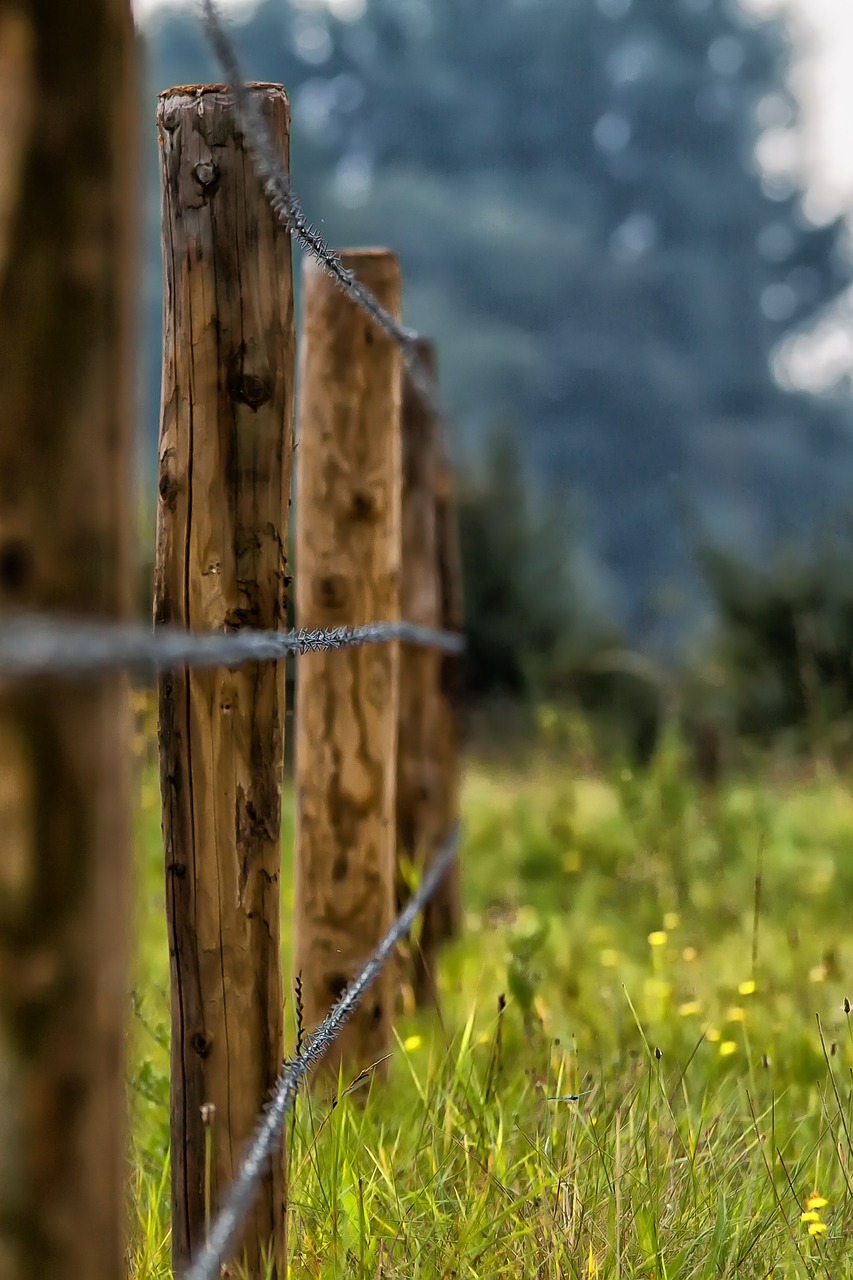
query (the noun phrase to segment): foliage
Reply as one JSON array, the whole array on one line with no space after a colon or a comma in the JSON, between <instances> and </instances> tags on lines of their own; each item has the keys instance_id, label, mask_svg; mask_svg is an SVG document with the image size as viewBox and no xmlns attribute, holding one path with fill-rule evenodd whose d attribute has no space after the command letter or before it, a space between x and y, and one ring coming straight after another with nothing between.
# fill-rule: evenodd
<instances>
[{"instance_id":1,"label":"foliage","mask_svg":"<svg viewBox=\"0 0 853 1280\"><path fill-rule=\"evenodd\" d=\"M565 513L545 502L535 503L528 483L517 437L508 429L495 431L477 463L461 470L458 503L468 649L466 657L467 690L473 698L501 693L539 697L553 691L576 653L586 653L606 636L612 639L603 603L596 598L594 585L584 581L584 565L575 548L573 532Z\"/></svg>"},{"instance_id":2,"label":"foliage","mask_svg":"<svg viewBox=\"0 0 853 1280\"><path fill-rule=\"evenodd\" d=\"M705 551L702 560L715 599L719 618L715 652L721 700L729 704L734 731L768 742L783 732L793 732L802 748L813 750L822 746L850 748L853 699L853 560L847 539L791 554L760 567L729 555Z\"/></svg>"},{"instance_id":3,"label":"foliage","mask_svg":"<svg viewBox=\"0 0 853 1280\"><path fill-rule=\"evenodd\" d=\"M660 687L644 668L631 670L625 660L623 636L612 620L612 608L583 550L567 513L545 499L537 501L527 480L517 436L507 429L494 431L476 466L470 464L460 472L459 511L465 598L466 636L466 695L472 704L509 696L534 706L544 699L577 708L594 721L597 744L611 751L647 757L653 747L664 709Z\"/></svg>"},{"instance_id":4,"label":"foliage","mask_svg":"<svg viewBox=\"0 0 853 1280\"><path fill-rule=\"evenodd\" d=\"M289 1138L291 1273L292 1277L564 1276L589 1278L735 1276L745 1280L812 1275L850 1276L849 1237L853 1221L849 1088L853 1035L844 1006L853 972L847 903L853 890L853 802L839 781L804 779L783 789L770 777L732 779L713 797L698 794L683 771L683 749L670 737L648 769L588 775L575 754L533 755L522 775L470 770L465 793L465 934L444 956L441 978L443 1018L402 1017L387 1086L348 1092L345 1076L338 1101L302 1097ZM139 959L133 1059L135 1168L131 1183L131 1274L143 1280L167 1276L165 984L168 970L155 790L146 764L140 812ZM289 798L283 919L286 947L291 925Z\"/></svg>"}]
</instances>

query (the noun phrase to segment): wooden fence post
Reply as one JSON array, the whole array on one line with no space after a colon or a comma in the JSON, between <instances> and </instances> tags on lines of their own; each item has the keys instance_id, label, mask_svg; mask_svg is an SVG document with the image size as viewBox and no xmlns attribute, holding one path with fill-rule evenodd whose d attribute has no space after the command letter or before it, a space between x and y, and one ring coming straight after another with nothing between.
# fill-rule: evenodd
<instances>
[{"instance_id":1,"label":"wooden fence post","mask_svg":"<svg viewBox=\"0 0 853 1280\"><path fill-rule=\"evenodd\" d=\"M129 0L81 0L80 4L47 6L21 0L0 11L0 611L42 610L98 620L126 617L133 596L131 544L132 338L136 184L134 41ZM131 862L129 710L125 677L0 684L0 1273L33 1280L118 1280L126 1274L123 1207L126 1184L124 1055Z\"/></svg>"},{"instance_id":2,"label":"wooden fence post","mask_svg":"<svg viewBox=\"0 0 853 1280\"><path fill-rule=\"evenodd\" d=\"M273 214L243 147L233 100L222 85L169 90L159 102L165 281L165 329L154 621L210 630L286 627L286 545L291 472L295 346L290 236ZM280 954L280 818L285 703L283 662L169 676L160 682L160 747L167 904L172 972L172 1249L176 1272L202 1243L205 1229L205 1129L201 1108L212 1108L212 1207L227 1188L283 1059L283 1007ZM251 1274L258 1275L268 1249L281 1276L287 1271L283 1156L270 1171L240 1245ZM289 105L280 85L253 86L286 164L289 150Z\"/></svg>"},{"instance_id":3,"label":"wooden fence post","mask_svg":"<svg viewBox=\"0 0 853 1280\"><path fill-rule=\"evenodd\" d=\"M446 747L441 689L442 655L438 650L406 644L401 646L397 782L397 906L402 906L408 898L407 871L411 868L418 874L432 860L448 833L445 766L440 754ZM401 614L407 620L433 629L442 627L442 595L438 540L438 482L443 463L440 422L409 376L405 378L402 423L402 553ZM419 932L412 941L410 975L416 1003L422 1005L436 1001L435 966L442 925L432 901L425 909ZM423 364L435 374L435 356L432 344L421 342L417 351Z\"/></svg>"},{"instance_id":4,"label":"wooden fence post","mask_svg":"<svg viewBox=\"0 0 853 1280\"><path fill-rule=\"evenodd\" d=\"M462 634L465 626L463 580L458 517L453 476L448 450L449 442L442 437L439 444L440 456L436 474L436 537L441 604L440 624L443 629ZM464 656L460 654L443 654L441 663L440 702L441 746L439 756L441 769L440 804L443 814L443 833L450 833L460 821L460 800L462 733L462 708L464 693ZM435 924L430 926L441 941L459 935L462 927L461 863L458 856L439 886L427 910L435 916Z\"/></svg>"},{"instance_id":5,"label":"wooden fence post","mask_svg":"<svg viewBox=\"0 0 853 1280\"><path fill-rule=\"evenodd\" d=\"M311 1028L322 1018L390 925L394 914L395 802L399 645L395 643L303 656L298 660L296 709L297 849L295 900L295 970L302 975L305 1022ZM297 615L300 626L311 628L399 619L402 361L398 350L312 261L305 262L297 475ZM323 1074L336 1080L340 1063L355 1071L377 1061L389 1049L394 977L388 966L324 1062ZM401 283L397 258L388 251L345 252L343 260L393 314L400 314Z\"/></svg>"}]
</instances>

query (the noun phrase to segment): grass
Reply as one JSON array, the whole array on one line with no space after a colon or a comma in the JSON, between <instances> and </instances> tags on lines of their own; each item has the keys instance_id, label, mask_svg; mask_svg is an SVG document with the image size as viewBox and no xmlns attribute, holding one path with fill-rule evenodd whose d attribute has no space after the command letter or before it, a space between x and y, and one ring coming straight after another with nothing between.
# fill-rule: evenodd
<instances>
[{"instance_id":1,"label":"grass","mask_svg":"<svg viewBox=\"0 0 853 1280\"><path fill-rule=\"evenodd\" d=\"M292 1277L656 1277L853 1277L849 1246L853 1214L853 1028L844 1003L853 996L853 938L848 924L853 890L853 801L839 778L827 775L778 785L741 778L706 796L689 782L677 743L667 741L649 770L596 776L554 750L521 773L471 767L464 792L466 933L444 956L441 978L443 1019L406 1015L398 1023L388 1086L342 1093L336 1107L303 1097L289 1135L291 1273ZM130 1087L133 1110L131 1274L149 1280L168 1275L167 965L156 788L150 764L144 767L139 810L140 885ZM291 901L283 902L286 946ZM291 847L288 801L285 859Z\"/></svg>"}]
</instances>

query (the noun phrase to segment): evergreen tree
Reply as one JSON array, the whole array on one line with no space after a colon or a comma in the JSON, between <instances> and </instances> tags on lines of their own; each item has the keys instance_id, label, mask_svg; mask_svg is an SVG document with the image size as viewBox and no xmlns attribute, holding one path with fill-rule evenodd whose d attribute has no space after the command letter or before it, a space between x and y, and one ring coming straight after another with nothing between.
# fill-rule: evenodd
<instances>
[{"instance_id":1,"label":"evergreen tree","mask_svg":"<svg viewBox=\"0 0 853 1280\"><path fill-rule=\"evenodd\" d=\"M787 50L781 27L751 19L731 0L365 0L363 15L349 22L306 0L266 0L237 36L249 75L286 83L294 106L293 169L305 206L334 243L390 243L404 260L408 321L438 339L444 389L466 445L478 440L497 418L518 422L524 459L553 492L578 495L593 547L620 583L626 614L639 627L655 588L672 581L697 589L674 498L689 505L713 536L759 550L781 532L808 526L850 486L846 407L780 391L772 376L771 356L783 337L834 298L850 277L835 227L814 228L802 216L798 192L761 180L752 158L761 123L793 121L794 107L784 85ZM177 15L151 33L150 64L153 87L216 75L192 18Z\"/></svg>"}]
</instances>

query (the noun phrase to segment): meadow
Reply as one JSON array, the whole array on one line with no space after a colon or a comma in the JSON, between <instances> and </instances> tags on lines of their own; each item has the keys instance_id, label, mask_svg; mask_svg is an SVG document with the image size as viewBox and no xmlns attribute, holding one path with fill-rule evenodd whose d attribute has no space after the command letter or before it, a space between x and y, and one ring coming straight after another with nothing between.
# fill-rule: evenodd
<instances>
[{"instance_id":1,"label":"meadow","mask_svg":"<svg viewBox=\"0 0 853 1280\"><path fill-rule=\"evenodd\" d=\"M440 1016L401 1012L387 1084L342 1079L337 1099L301 1098L288 1135L292 1277L518 1277L637 1278L853 1276L848 1244L853 1218L853 1028L848 998L853 1001L853 800L846 779L828 766L782 772L761 761L709 792L691 780L678 737L667 735L649 768L595 767L553 714L523 764L469 761L463 797L465 932L442 957ZM131 1038L130 1273L143 1280L168 1276L168 959L164 919L158 793L149 724L139 737L137 952ZM291 908L292 806L285 797L283 922L286 952ZM287 999L289 1048L295 1041L293 1000Z\"/></svg>"}]
</instances>

